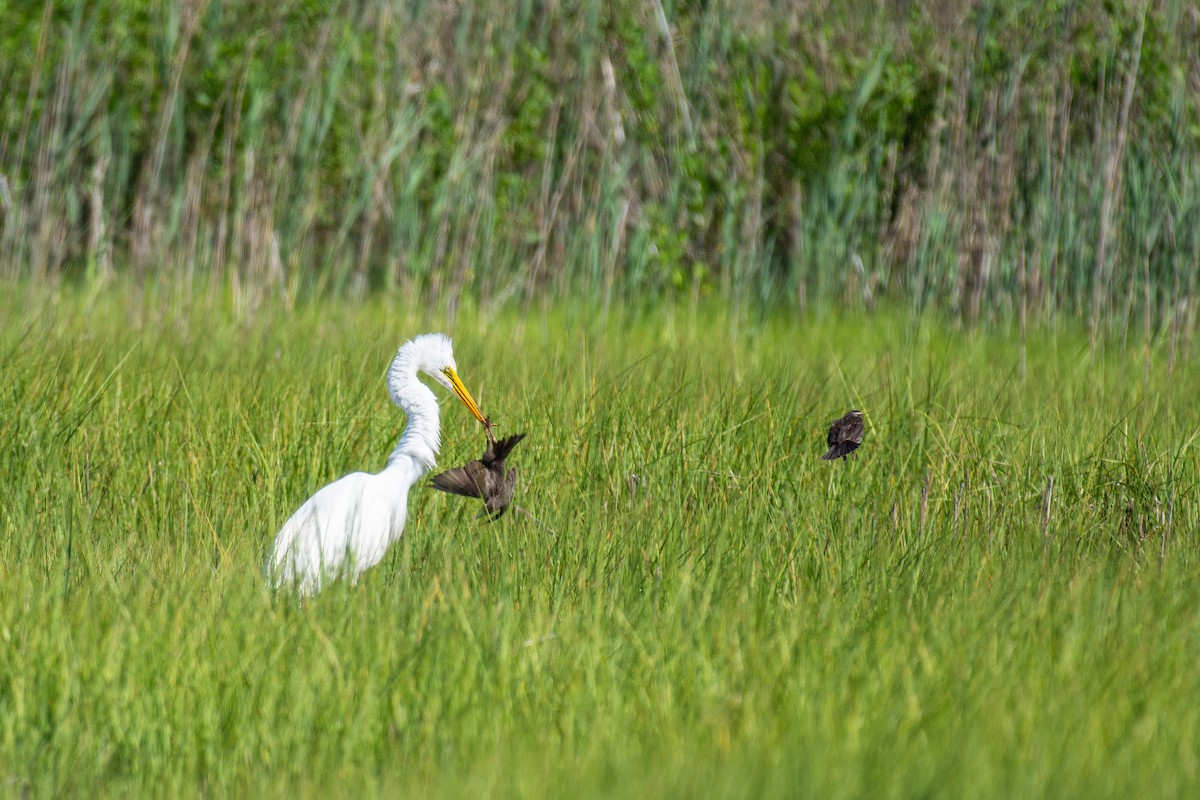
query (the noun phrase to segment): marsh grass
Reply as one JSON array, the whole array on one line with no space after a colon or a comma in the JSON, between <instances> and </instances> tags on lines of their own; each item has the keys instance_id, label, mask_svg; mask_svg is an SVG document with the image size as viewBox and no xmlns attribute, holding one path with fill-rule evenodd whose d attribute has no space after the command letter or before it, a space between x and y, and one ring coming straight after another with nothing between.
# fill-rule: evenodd
<instances>
[{"instance_id":1,"label":"marsh grass","mask_svg":"<svg viewBox=\"0 0 1200 800\"><path fill-rule=\"evenodd\" d=\"M267 591L259 570L277 527L314 489L348 471L380 468L404 422L385 394L383 375L396 346L414 333L444 326L420 310L381 301L236 315L223 307L185 308L164 297L62 292L53 297L5 295L0 343L0 793L16 796L232 795L856 797L1191 796L1198 781L1200 672L1195 371L1168 371L1165 349L1091 348L1083 331L1031 329L1025 354L1011 338L898 315L740 320L712 308L600 319L568 304L531 318L461 309L453 329L461 375L503 432L530 431L513 462L523 471L517 500L554 532L517 514L481 527L463 502L428 490L414 491L404 539L355 588L338 584L304 607ZM818 462L828 422L852 405L868 412L868 434L855 459ZM481 437L465 412L444 403L442 464L475 456Z\"/></svg>"}]
</instances>

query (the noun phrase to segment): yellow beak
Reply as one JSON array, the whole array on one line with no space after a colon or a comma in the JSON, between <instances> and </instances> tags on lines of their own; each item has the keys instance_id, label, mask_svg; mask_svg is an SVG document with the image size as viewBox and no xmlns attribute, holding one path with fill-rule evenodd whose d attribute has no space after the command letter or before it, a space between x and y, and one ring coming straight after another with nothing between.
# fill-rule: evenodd
<instances>
[{"instance_id":1,"label":"yellow beak","mask_svg":"<svg viewBox=\"0 0 1200 800\"><path fill-rule=\"evenodd\" d=\"M468 409L473 416L481 423L485 423L485 419L475 401L465 387L453 368L447 367L442 371L450 382L453 392L458 398Z\"/></svg>"}]
</instances>

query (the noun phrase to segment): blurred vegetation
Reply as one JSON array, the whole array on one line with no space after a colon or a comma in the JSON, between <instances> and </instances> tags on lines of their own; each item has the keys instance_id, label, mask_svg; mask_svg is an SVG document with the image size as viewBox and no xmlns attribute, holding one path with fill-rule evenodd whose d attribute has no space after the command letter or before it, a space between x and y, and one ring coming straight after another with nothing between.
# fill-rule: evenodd
<instances>
[{"instance_id":1,"label":"blurred vegetation","mask_svg":"<svg viewBox=\"0 0 1200 800\"><path fill-rule=\"evenodd\" d=\"M881 299L977 318L1069 314L1109 328L1145 318L1157 331L1193 328L1200 247L1198 7L1189 2L761 2L421 2L399 3L203 0L79 2L1 3L0 94L0 274L37 280L100 279L119 273L229 291L252 303L266 296L394 290L455 305L462 295L493 304L589 292L606 304L720 296L808 307L873 305Z\"/></svg>"}]
</instances>

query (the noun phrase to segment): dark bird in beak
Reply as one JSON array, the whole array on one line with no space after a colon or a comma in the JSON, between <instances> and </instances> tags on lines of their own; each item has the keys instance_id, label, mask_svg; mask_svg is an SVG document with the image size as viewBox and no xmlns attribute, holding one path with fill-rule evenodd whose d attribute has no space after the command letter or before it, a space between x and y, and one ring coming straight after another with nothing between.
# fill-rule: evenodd
<instances>
[{"instance_id":1,"label":"dark bird in beak","mask_svg":"<svg viewBox=\"0 0 1200 800\"><path fill-rule=\"evenodd\" d=\"M449 493L484 500L484 510L479 516L486 516L492 521L501 518L513 499L517 473L516 467L505 472L505 460L512 450L527 434L521 433L499 440L492 438L490 425L484 423L488 433L488 445L482 457L463 466L447 470L433 477L431 481L433 488Z\"/></svg>"},{"instance_id":2,"label":"dark bird in beak","mask_svg":"<svg viewBox=\"0 0 1200 800\"><path fill-rule=\"evenodd\" d=\"M828 433L827 442L829 449L820 459L825 460L833 460L847 455L859 447L862 441L864 430L863 416L860 410L851 410L847 414L833 422Z\"/></svg>"}]
</instances>

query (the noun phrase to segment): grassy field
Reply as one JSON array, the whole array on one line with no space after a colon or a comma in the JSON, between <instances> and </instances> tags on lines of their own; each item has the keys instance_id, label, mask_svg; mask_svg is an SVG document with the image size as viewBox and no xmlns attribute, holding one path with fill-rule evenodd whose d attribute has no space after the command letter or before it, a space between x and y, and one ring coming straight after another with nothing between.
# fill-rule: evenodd
<instances>
[{"instance_id":1,"label":"grassy field","mask_svg":"<svg viewBox=\"0 0 1200 800\"><path fill-rule=\"evenodd\" d=\"M523 472L517 500L546 526L515 513L484 527L461 499L417 489L403 540L356 588L338 584L304 607L266 590L260 573L267 548L283 519L319 486L351 470L380 468L404 424L382 382L395 348L414 333L447 328L445 321L387 299L242 315L129 293L35 295L13 287L0 301L0 795L27 797L163 795L466 797L1192 797L1200 783L1200 603L1196 437L1200 390L1192 346L1103 342L1093 353L1084 328L1031 331L1025 353L1016 332L976 330L900 315L738 318L714 309L607 318L562 302L532 318L460 308L452 333L462 378L503 432L529 431L512 460ZM818 462L828 422L852 405L868 412L868 435L855 460ZM442 465L477 456L482 432L455 402L444 404Z\"/></svg>"}]
</instances>

